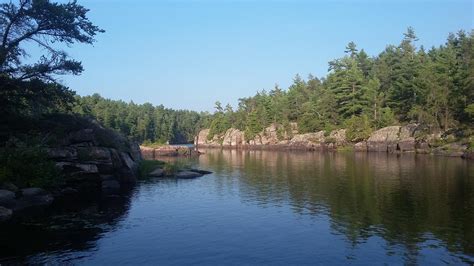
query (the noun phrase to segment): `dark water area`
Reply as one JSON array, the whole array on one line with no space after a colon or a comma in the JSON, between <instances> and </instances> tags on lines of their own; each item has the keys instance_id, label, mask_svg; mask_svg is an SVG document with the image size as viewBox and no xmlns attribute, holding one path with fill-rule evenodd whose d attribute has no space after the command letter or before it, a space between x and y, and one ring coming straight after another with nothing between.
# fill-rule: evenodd
<instances>
[{"instance_id":1,"label":"dark water area","mask_svg":"<svg viewBox=\"0 0 474 266\"><path fill-rule=\"evenodd\" d=\"M380 264L474 264L474 164L458 158L406 155L399 156L380 153L333 153L219 150L204 150L205 154L197 158L177 158L184 164L215 172L194 180L154 179L140 182L133 190L122 196L99 201L81 210L50 210L51 214L0 227L0 263L17 262L39 264L94 264L98 265L137 264L165 265L172 264L273 264L353 264L357 265Z\"/></svg>"}]
</instances>

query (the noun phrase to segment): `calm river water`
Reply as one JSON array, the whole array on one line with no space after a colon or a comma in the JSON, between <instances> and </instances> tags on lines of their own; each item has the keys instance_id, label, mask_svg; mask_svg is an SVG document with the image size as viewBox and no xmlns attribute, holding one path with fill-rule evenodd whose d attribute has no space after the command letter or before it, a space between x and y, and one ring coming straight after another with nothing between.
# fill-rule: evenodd
<instances>
[{"instance_id":1,"label":"calm river water","mask_svg":"<svg viewBox=\"0 0 474 266\"><path fill-rule=\"evenodd\" d=\"M0 231L0 262L95 264L106 265L131 264L174 265L181 264L227 265L244 264L324 264L354 264L358 265L379 264L474 264L474 163L462 159L426 156L349 153L287 152L265 151L205 150L206 154L194 159L185 159L182 163L215 172L194 180L158 179L143 181L127 195L102 201L79 212L64 210L14 226L2 227Z\"/></svg>"}]
</instances>

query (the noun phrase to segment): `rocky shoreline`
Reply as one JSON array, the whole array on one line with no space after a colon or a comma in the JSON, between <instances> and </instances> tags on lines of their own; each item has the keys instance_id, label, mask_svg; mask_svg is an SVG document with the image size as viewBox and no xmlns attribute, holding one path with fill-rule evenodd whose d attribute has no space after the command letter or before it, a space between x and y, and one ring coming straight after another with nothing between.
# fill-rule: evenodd
<instances>
[{"instance_id":1,"label":"rocky shoreline","mask_svg":"<svg viewBox=\"0 0 474 266\"><path fill-rule=\"evenodd\" d=\"M140 151L144 159L151 160L155 160L161 157L187 157L199 155L199 152L192 147L187 146L183 145L161 145L163 146L154 147L140 146Z\"/></svg>"},{"instance_id":2,"label":"rocky shoreline","mask_svg":"<svg viewBox=\"0 0 474 266\"><path fill-rule=\"evenodd\" d=\"M5 221L25 213L50 206L54 202L66 200L85 201L93 198L113 196L119 195L122 191L127 190L137 181L139 164L142 159L139 147L136 143L132 143L120 135L110 130L104 128L95 121L79 121L83 124L88 126L79 128L69 128L68 131L49 137L53 139L45 149L48 159L55 163L61 177L61 183L48 189L36 187L17 188L17 184L7 183L0 184L0 222Z\"/></svg>"},{"instance_id":3,"label":"rocky shoreline","mask_svg":"<svg viewBox=\"0 0 474 266\"><path fill-rule=\"evenodd\" d=\"M195 138L195 146L198 148L222 148L245 149L280 150L332 151L343 150L351 150L359 152L413 153L439 155L443 156L460 157L468 159L474 159L474 153L466 143L456 140L454 136L446 133L430 134L423 133L422 128L416 124L410 124L402 126L391 126L382 128L372 132L368 138L363 140L349 140L346 135L347 129L340 129L327 132L323 131L299 134L296 123L291 123L291 132L281 132L281 125L273 124L266 128L252 139L246 140L244 132L234 128L230 128L223 135L216 135L209 139L209 129L202 129Z\"/></svg>"}]
</instances>

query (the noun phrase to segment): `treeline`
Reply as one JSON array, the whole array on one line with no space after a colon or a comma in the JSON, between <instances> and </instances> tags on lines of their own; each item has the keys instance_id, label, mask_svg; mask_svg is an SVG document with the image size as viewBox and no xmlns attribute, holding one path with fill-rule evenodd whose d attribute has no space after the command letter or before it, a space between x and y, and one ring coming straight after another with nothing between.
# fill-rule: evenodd
<instances>
[{"instance_id":1,"label":"treeline","mask_svg":"<svg viewBox=\"0 0 474 266\"><path fill-rule=\"evenodd\" d=\"M149 103L141 104L129 103L103 98L98 93L91 96L76 96L76 102L72 110L75 113L94 117L105 126L116 130L124 135L141 143L187 143L192 142L194 137L204 121L207 115L193 111L167 109L163 105L155 106Z\"/></svg>"},{"instance_id":2,"label":"treeline","mask_svg":"<svg viewBox=\"0 0 474 266\"><path fill-rule=\"evenodd\" d=\"M383 52L374 57L369 56L363 49L359 50L354 42L348 43L343 57L329 62L329 72L327 76L320 79L310 75L306 81L298 75L294 78L293 83L286 91L277 86L268 92L264 90L252 97L239 99L238 109L234 111L229 104L224 109L218 101L210 123L210 139L216 134L221 134L231 127L244 130L247 138L252 138L273 122L288 127L290 122L298 122L299 132L313 132L321 130L330 130L343 127L349 129L354 139L367 137L372 130L386 126L400 123L415 122L426 126L427 130L432 132L456 128L472 128L474 116L474 47L473 39L474 32L468 33L460 31L456 34L450 34L445 44L428 50L416 44L418 40L413 29L409 28L398 45L388 45Z\"/></svg>"}]
</instances>

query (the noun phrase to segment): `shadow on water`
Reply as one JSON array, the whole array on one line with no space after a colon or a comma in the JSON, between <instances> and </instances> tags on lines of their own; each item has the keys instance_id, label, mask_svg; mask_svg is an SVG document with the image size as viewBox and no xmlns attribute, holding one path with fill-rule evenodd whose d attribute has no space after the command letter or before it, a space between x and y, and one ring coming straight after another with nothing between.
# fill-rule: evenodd
<instances>
[{"instance_id":1,"label":"shadow on water","mask_svg":"<svg viewBox=\"0 0 474 266\"><path fill-rule=\"evenodd\" d=\"M199 160L200 165L214 170L217 174L228 178L219 180L219 187L233 186L235 176L238 176L239 191L243 201L264 206L290 204L295 214L312 216L327 215L330 219L333 232L344 235L349 243L355 248L361 243L365 243L370 237L377 236L383 238L388 252L394 247L402 246L406 262L415 263L421 249L427 244L431 249L441 246L458 255L463 262L471 263L474 255L474 165L469 161L456 158L435 157L424 155L405 154L400 155L377 153L328 153L257 151L235 150L218 150L208 149ZM434 239L436 243L429 244Z\"/></svg>"},{"instance_id":2,"label":"shadow on water","mask_svg":"<svg viewBox=\"0 0 474 266\"><path fill-rule=\"evenodd\" d=\"M84 199L80 201L72 200L57 202L49 208L35 215L17 219L0 227L0 265L5 264L29 263L32 259L36 265L47 262L50 257L61 255L63 262L80 257L80 251L95 249L96 242L103 234L116 229L123 218L127 216L129 208L133 190L125 190L119 195ZM35 254L39 259L30 257Z\"/></svg>"}]
</instances>

